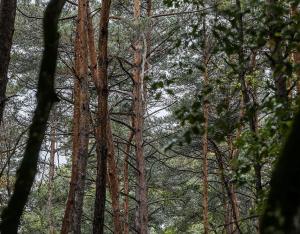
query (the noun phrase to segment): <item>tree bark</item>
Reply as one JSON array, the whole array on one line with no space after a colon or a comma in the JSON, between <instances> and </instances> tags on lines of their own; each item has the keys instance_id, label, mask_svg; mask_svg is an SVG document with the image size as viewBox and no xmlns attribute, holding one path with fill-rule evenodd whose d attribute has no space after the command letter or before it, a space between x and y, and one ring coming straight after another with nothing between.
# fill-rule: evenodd
<instances>
[{"instance_id":1,"label":"tree bark","mask_svg":"<svg viewBox=\"0 0 300 234\"><path fill-rule=\"evenodd\" d=\"M10 59L10 54L11 50L14 31L15 18L16 12L17 0L1 0L0 3L0 126L2 122L6 99L6 89L8 81L8 70Z\"/></svg>"},{"instance_id":2,"label":"tree bark","mask_svg":"<svg viewBox=\"0 0 300 234\"><path fill-rule=\"evenodd\" d=\"M208 205L209 207L208 200L208 166L208 137L209 105L207 96L204 97L203 106L204 128L204 133L202 137L202 147L203 159L202 163L203 181L203 200L202 205L203 203L203 220L204 234L208 234L209 232L209 222ZM204 70L203 79L205 89L208 87L209 83L208 65L209 61L208 43L208 39L206 27L206 20L205 18L203 19L204 49L203 47L204 53L203 58Z\"/></svg>"},{"instance_id":3,"label":"tree bark","mask_svg":"<svg viewBox=\"0 0 300 234\"><path fill-rule=\"evenodd\" d=\"M128 143L126 146L125 150L124 167L124 197L125 195L124 202L124 234L129 234L129 180L128 163L131 145L132 140L134 135L134 132L130 132L128 139Z\"/></svg>"},{"instance_id":4,"label":"tree bark","mask_svg":"<svg viewBox=\"0 0 300 234\"><path fill-rule=\"evenodd\" d=\"M209 232L209 228L208 207L208 107L209 109L207 97L206 99L205 97L204 104L203 114L204 116L204 132L202 140L203 161L203 167L202 165L203 175L203 218L204 234L208 234ZM205 64L204 81L204 86L208 86L208 73L207 64Z\"/></svg>"},{"instance_id":5,"label":"tree bark","mask_svg":"<svg viewBox=\"0 0 300 234\"><path fill-rule=\"evenodd\" d=\"M87 0L80 0L78 6L78 14L76 34L75 45L75 70L74 93L74 107L73 138L72 169L70 187L63 221L61 233L65 234L70 233L81 233L81 224L83 204L85 183L86 170L88 157L89 127L89 107L88 74L88 53L86 29L87 29Z\"/></svg>"},{"instance_id":6,"label":"tree bark","mask_svg":"<svg viewBox=\"0 0 300 234\"><path fill-rule=\"evenodd\" d=\"M30 125L29 135L24 154L20 167L17 172L16 180L13 194L8 203L8 206L3 211L1 216L2 220L0 226L0 230L2 234L13 234L17 233L21 217L37 172L37 166L40 149L44 138L48 120L52 106L58 99L54 87L54 79L57 61L59 37L58 30L58 22L61 11L65 3L65 0L50 0L45 11L43 23L44 35L44 49L38 82L37 97L37 106L35 110L31 126Z\"/></svg>"},{"instance_id":7,"label":"tree bark","mask_svg":"<svg viewBox=\"0 0 300 234\"><path fill-rule=\"evenodd\" d=\"M110 191L112 202L113 213L114 231L115 234L121 234L122 232L122 226L120 217L120 213L119 192L119 185L118 170L116 161L115 156L114 146L113 139L112 131L110 122L109 122L107 135L108 133L108 174Z\"/></svg>"},{"instance_id":8,"label":"tree bark","mask_svg":"<svg viewBox=\"0 0 300 234\"><path fill-rule=\"evenodd\" d=\"M300 173L300 158L299 156L300 152L299 148L300 130L300 111L296 116L290 133L279 157L272 175L270 185L271 187L266 204L264 213L261 220L261 234L285 233L287 234L300 233L300 223L299 219L300 201L300 181L298 177Z\"/></svg>"},{"instance_id":9,"label":"tree bark","mask_svg":"<svg viewBox=\"0 0 300 234\"><path fill-rule=\"evenodd\" d=\"M108 133L109 125L108 102L108 33L109 16L110 12L111 0L103 0L101 9L99 35L99 46L98 69L98 80L96 85L98 93L98 114L96 135L96 139L98 143L96 147L97 149L97 167L96 190L95 204L94 209L93 232L95 234L104 234L104 215L105 211L106 191L107 157L108 159Z\"/></svg>"},{"instance_id":10,"label":"tree bark","mask_svg":"<svg viewBox=\"0 0 300 234\"><path fill-rule=\"evenodd\" d=\"M148 214L147 193L146 176L145 165L144 150L143 141L144 109L144 84L142 70L144 70L143 66L142 49L142 34L140 26L141 8L141 0L134 0L134 23L137 30L135 37L134 46L134 59L133 82L133 103L134 121L135 143L136 144L135 149L137 167L138 173L137 178L138 178L136 190L136 199L138 202L136 217L135 221L136 231L141 234L148 234Z\"/></svg>"},{"instance_id":11,"label":"tree bark","mask_svg":"<svg viewBox=\"0 0 300 234\"><path fill-rule=\"evenodd\" d=\"M13 38L15 21L17 4L17 0L1 0L0 3L0 126L3 120L3 115L6 99L6 88L8 80L7 74L8 72L8 68L10 60L10 54L12 43Z\"/></svg>"},{"instance_id":12,"label":"tree bark","mask_svg":"<svg viewBox=\"0 0 300 234\"><path fill-rule=\"evenodd\" d=\"M50 150L49 169L48 189L48 195L49 193L48 200L48 216L49 214L48 220L49 230L49 234L54 234L55 232L55 230L53 218L53 206L52 202L53 196L54 180L55 170L55 162L56 146L55 129L53 125L55 124L55 121L52 121L52 124L50 132Z\"/></svg>"}]
</instances>

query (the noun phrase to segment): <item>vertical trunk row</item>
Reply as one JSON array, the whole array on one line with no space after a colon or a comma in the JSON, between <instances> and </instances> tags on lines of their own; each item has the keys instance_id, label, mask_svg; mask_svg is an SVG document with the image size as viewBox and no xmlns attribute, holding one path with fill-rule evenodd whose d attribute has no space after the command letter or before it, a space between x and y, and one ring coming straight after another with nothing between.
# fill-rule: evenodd
<instances>
[{"instance_id":1,"label":"vertical trunk row","mask_svg":"<svg viewBox=\"0 0 300 234\"><path fill-rule=\"evenodd\" d=\"M49 234L53 234L55 233L55 229L53 219L53 214L52 210L53 208L52 203L53 195L54 181L55 167L55 163L56 145L55 130L54 126L51 126L50 135L50 151L49 168L49 172L48 191L48 211L49 215L48 219L49 225ZM52 125L54 125L55 122L53 121Z\"/></svg>"},{"instance_id":2,"label":"vertical trunk row","mask_svg":"<svg viewBox=\"0 0 300 234\"><path fill-rule=\"evenodd\" d=\"M96 138L97 144L96 148L97 154L97 167L96 188L95 207L94 211L93 230L93 234L102 234L104 231L104 215L105 211L106 189L107 160L108 156L108 131L109 127L108 104L108 76L107 72L108 68L108 31L109 17L111 2L110 0L103 0L102 3L100 19L99 36L99 43L98 72L98 80L96 85L98 93L98 106L97 121Z\"/></svg>"},{"instance_id":3,"label":"vertical trunk row","mask_svg":"<svg viewBox=\"0 0 300 234\"><path fill-rule=\"evenodd\" d=\"M61 233L81 233L81 225L82 211L84 195L85 179L88 154L89 128L89 107L88 74L88 54L86 30L87 26L87 19L86 10L87 4L86 0L80 0L78 6L78 14L75 45L75 70L74 93L74 111L73 134L73 144L72 167L71 183L66 206Z\"/></svg>"},{"instance_id":4,"label":"vertical trunk row","mask_svg":"<svg viewBox=\"0 0 300 234\"><path fill-rule=\"evenodd\" d=\"M139 234L148 234L148 214L147 197L146 174L145 167L144 148L143 144L144 106L144 86L142 70L144 70L143 66L142 49L142 33L140 28L141 6L141 0L134 0L134 22L136 27L137 27L134 44L134 59L133 82L133 104L134 120L135 142L136 146L135 147L136 161L138 173L137 185L136 190L136 199L138 203L136 218L135 222L136 230Z\"/></svg>"},{"instance_id":5,"label":"vertical trunk row","mask_svg":"<svg viewBox=\"0 0 300 234\"><path fill-rule=\"evenodd\" d=\"M3 119L3 115L6 99L6 90L8 79L8 68L10 60L10 53L11 49L14 30L15 17L16 13L17 0L1 0L0 3L0 126Z\"/></svg>"}]
</instances>

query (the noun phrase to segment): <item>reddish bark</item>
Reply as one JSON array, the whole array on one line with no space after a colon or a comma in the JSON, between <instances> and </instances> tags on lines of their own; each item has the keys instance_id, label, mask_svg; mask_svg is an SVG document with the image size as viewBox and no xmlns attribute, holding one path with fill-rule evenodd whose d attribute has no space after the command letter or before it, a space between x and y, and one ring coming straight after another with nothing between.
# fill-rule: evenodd
<instances>
[{"instance_id":1,"label":"reddish bark","mask_svg":"<svg viewBox=\"0 0 300 234\"><path fill-rule=\"evenodd\" d=\"M88 52L86 31L87 27L87 17L86 12L87 0L80 0L78 7L78 14L75 45L75 70L74 93L74 106L73 139L72 168L72 172L70 186L61 233L65 234L68 233L81 233L81 224L83 203L85 182L86 169L88 156L89 126L89 105L88 82Z\"/></svg>"},{"instance_id":2,"label":"reddish bark","mask_svg":"<svg viewBox=\"0 0 300 234\"><path fill-rule=\"evenodd\" d=\"M136 36L134 43L134 59L133 82L133 105L134 119L135 141L136 145L135 149L138 174L138 178L136 192L136 199L138 203L136 218L135 223L136 227L136 231L141 234L148 234L148 215L147 192L145 164L143 141L143 131L144 121L143 117L144 113L144 84L142 70L142 61L143 63L142 54L142 35L140 34ZM139 26L141 14L141 0L134 0L134 22L137 28Z\"/></svg>"},{"instance_id":3,"label":"reddish bark","mask_svg":"<svg viewBox=\"0 0 300 234\"><path fill-rule=\"evenodd\" d=\"M98 114L96 135L96 139L98 143L96 147L97 155L97 166L96 189L95 204L93 226L93 234L102 234L104 231L104 215L105 211L106 191L106 184L108 149L108 131L109 127L108 102L108 78L107 74L108 64L108 29L111 0L103 0L101 9L99 35L99 43L98 72L98 80L96 81L96 85L98 93Z\"/></svg>"}]
</instances>

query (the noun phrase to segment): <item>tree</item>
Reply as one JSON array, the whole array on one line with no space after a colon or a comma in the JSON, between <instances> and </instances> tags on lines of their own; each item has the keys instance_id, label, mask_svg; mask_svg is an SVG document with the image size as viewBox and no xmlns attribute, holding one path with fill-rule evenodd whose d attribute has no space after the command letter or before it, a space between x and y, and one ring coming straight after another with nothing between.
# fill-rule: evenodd
<instances>
[{"instance_id":1,"label":"tree","mask_svg":"<svg viewBox=\"0 0 300 234\"><path fill-rule=\"evenodd\" d=\"M93 234L100 234L104 233L104 223L105 203L106 199L107 167L108 150L109 136L108 138L109 128L108 101L108 56L107 52L108 48L108 28L111 0L106 0L102 2L99 31L100 32L99 39L98 75L98 79L96 82L96 86L98 94L98 104L97 127L96 131L97 149L97 166L96 189L95 204L93 226Z\"/></svg>"},{"instance_id":2,"label":"tree","mask_svg":"<svg viewBox=\"0 0 300 234\"><path fill-rule=\"evenodd\" d=\"M17 233L20 220L22 214L30 192L37 170L37 165L40 148L44 137L50 112L53 105L58 99L54 89L54 80L57 58L59 37L58 34L58 22L61 11L64 5L65 1L61 0L53 0L49 2L44 15L44 51L39 76L37 99L37 105L30 129L29 136L23 158L18 172L13 194L7 206L3 211L1 216L2 220L0 227L1 233Z\"/></svg>"},{"instance_id":3,"label":"tree","mask_svg":"<svg viewBox=\"0 0 300 234\"><path fill-rule=\"evenodd\" d=\"M12 45L14 30L15 19L17 3L17 0L1 0L0 5L0 126L4 118L3 117L4 110L6 99L6 91L8 79L8 70L10 59L10 54Z\"/></svg>"},{"instance_id":4,"label":"tree","mask_svg":"<svg viewBox=\"0 0 300 234\"><path fill-rule=\"evenodd\" d=\"M78 15L76 31L75 48L75 58L74 101L74 110L73 137L72 168L72 172L68 198L61 232L66 233L72 232L77 233L81 233L81 223L82 217L85 182L87 162L88 158L88 152L90 117L89 105L88 74L88 45L87 36L85 32L87 29L87 0L80 0L78 8Z\"/></svg>"}]
</instances>

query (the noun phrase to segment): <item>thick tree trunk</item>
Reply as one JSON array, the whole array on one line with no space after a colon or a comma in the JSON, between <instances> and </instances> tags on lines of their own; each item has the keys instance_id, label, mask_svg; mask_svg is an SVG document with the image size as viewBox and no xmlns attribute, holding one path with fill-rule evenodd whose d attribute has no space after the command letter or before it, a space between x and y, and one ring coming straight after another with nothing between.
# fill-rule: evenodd
<instances>
[{"instance_id":1,"label":"thick tree trunk","mask_svg":"<svg viewBox=\"0 0 300 234\"><path fill-rule=\"evenodd\" d=\"M271 187L263 216L261 220L261 234L285 233L288 234L300 233L300 221L299 217L300 203L300 182L299 178L300 170L300 152L299 148L300 130L300 111L295 118L294 123L288 138L279 157L272 175L270 185Z\"/></svg>"},{"instance_id":2,"label":"thick tree trunk","mask_svg":"<svg viewBox=\"0 0 300 234\"><path fill-rule=\"evenodd\" d=\"M108 156L108 145L109 141L108 136L109 123L108 104L108 76L107 72L108 68L108 29L111 0L103 0L101 10L99 34L99 47L98 70L98 80L96 85L98 93L98 114L96 135L96 139L98 143L96 147L97 149L97 167L96 190L95 205L93 225L93 234L100 234L104 233L104 215L105 211L106 189L107 160Z\"/></svg>"},{"instance_id":3,"label":"thick tree trunk","mask_svg":"<svg viewBox=\"0 0 300 234\"><path fill-rule=\"evenodd\" d=\"M35 110L31 126L30 125L29 135L24 154L20 167L18 170L13 194L8 203L8 206L3 211L1 217L0 232L3 234L13 234L17 233L20 222L20 219L27 201L37 170L38 157L45 133L50 112L53 105L58 99L54 89L54 81L57 59L59 38L58 29L58 22L61 11L65 3L65 0L51 0L48 4L44 16L43 26L44 30L44 49L38 83L37 96L37 106Z\"/></svg>"},{"instance_id":4,"label":"thick tree trunk","mask_svg":"<svg viewBox=\"0 0 300 234\"><path fill-rule=\"evenodd\" d=\"M10 55L12 44L14 29L16 10L17 0L1 0L0 3L0 126L2 122L6 99L6 90L8 79L8 70L10 59Z\"/></svg>"},{"instance_id":5,"label":"thick tree trunk","mask_svg":"<svg viewBox=\"0 0 300 234\"><path fill-rule=\"evenodd\" d=\"M89 111L88 76L88 53L86 29L87 29L87 16L86 11L87 4L86 0L80 0L78 7L78 15L75 45L75 70L74 93L74 111L73 134L72 170L70 186L61 233L67 234L68 233L81 233L81 224L84 193L86 169L88 157L89 126Z\"/></svg>"},{"instance_id":6,"label":"thick tree trunk","mask_svg":"<svg viewBox=\"0 0 300 234\"><path fill-rule=\"evenodd\" d=\"M134 22L138 32L135 36L134 47L134 59L133 82L133 105L134 119L135 141L136 145L135 149L136 159L138 174L137 178L138 178L136 190L136 199L138 202L138 204L135 223L136 227L136 231L141 234L148 234L148 215L147 192L146 178L145 163L143 141L144 109L144 84L142 70L144 70L143 66L142 49L142 36L140 30L141 4L141 0L134 0Z\"/></svg>"}]
</instances>

